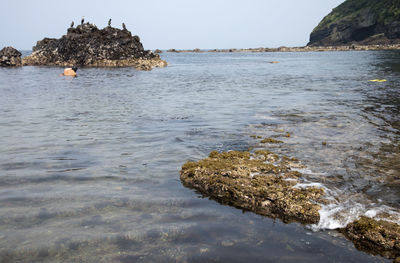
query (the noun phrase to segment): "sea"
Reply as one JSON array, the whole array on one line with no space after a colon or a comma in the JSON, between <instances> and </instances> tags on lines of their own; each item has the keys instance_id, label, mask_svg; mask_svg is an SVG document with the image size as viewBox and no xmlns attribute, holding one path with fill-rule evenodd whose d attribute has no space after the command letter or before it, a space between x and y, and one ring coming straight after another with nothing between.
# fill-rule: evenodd
<instances>
[{"instance_id":1,"label":"sea","mask_svg":"<svg viewBox=\"0 0 400 263\"><path fill-rule=\"evenodd\" d=\"M75 78L60 75L64 69L58 67L27 66L18 68L0 68L0 262L295 262L392 262L383 257L359 250L336 230L363 216L400 223L400 51L344 51L340 52L268 53L162 53L161 57L168 62L168 66L150 71L137 71L131 68L79 68ZM324 188L329 204L322 205L320 223L313 225L289 224L216 202L181 184L179 171L185 162L206 158L211 151L249 150L247 149L267 149L280 155L298 158L305 167L297 169L304 175L300 187L314 186ZM261 144L259 138L277 137L284 142L280 144Z\"/></svg>"}]
</instances>

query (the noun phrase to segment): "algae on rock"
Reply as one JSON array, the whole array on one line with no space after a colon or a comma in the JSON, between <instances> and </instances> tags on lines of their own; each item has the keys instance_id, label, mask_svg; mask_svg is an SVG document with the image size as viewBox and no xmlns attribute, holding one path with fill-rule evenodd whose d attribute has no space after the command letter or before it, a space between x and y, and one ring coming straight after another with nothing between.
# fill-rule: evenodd
<instances>
[{"instance_id":1,"label":"algae on rock","mask_svg":"<svg viewBox=\"0 0 400 263\"><path fill-rule=\"evenodd\" d=\"M319 215L320 203L324 202L323 197L324 193L323 189L314 187L302 188L295 187L299 178L299 173L293 173L288 166L277 166L264 160L271 154L265 151L258 151L255 153L234 151L218 153L214 151L210 153L209 157L197 162L187 162L182 166L181 175L181 180L185 186L196 189L203 194L224 204L230 205L274 218L279 218L286 222L294 221L311 224L319 222Z\"/></svg>"},{"instance_id":2,"label":"algae on rock","mask_svg":"<svg viewBox=\"0 0 400 263\"><path fill-rule=\"evenodd\" d=\"M376 220L371 218L365 217L361 217L360 219L353 222L347 225L342 231L349 239L353 241L358 249L363 250L384 256L390 258L400 257L400 225L390 222L382 220Z\"/></svg>"},{"instance_id":3,"label":"algae on rock","mask_svg":"<svg viewBox=\"0 0 400 263\"><path fill-rule=\"evenodd\" d=\"M306 224L314 224L319 222L320 218L319 212L321 205L329 203L324 197L324 189L314 187L300 188L296 186L301 179L302 174L293 168L301 168L302 164L295 158L280 156L268 150L255 150L254 153L237 151L222 152L212 151L207 158L195 162L189 161L184 164L180 172L181 181L185 186L196 189L202 194L223 204L229 205L273 218L279 218L286 223L294 221ZM349 224L343 229L337 229L353 242L358 249L375 254L379 254L387 258L400 258L400 225L386 221L365 217L361 218Z\"/></svg>"},{"instance_id":4,"label":"algae on rock","mask_svg":"<svg viewBox=\"0 0 400 263\"><path fill-rule=\"evenodd\" d=\"M278 140L271 138L266 138L262 140L261 139L261 143L271 143L275 144L279 143L283 143L283 141Z\"/></svg>"},{"instance_id":5,"label":"algae on rock","mask_svg":"<svg viewBox=\"0 0 400 263\"><path fill-rule=\"evenodd\" d=\"M297 170L291 168L305 168L298 159L279 155L264 149L257 149L254 153L237 151L222 152L212 151L207 158L195 162L189 161L184 164L180 172L181 181L185 186L196 189L202 194L221 203L225 204L274 218L279 218L286 223L294 221L306 224L314 224L319 222L320 218L319 211L321 207L320 204L327 204L331 201L325 199L323 188L311 187L302 188L296 187L303 175ZM386 221L365 217L361 218L349 224L343 229L337 229L353 242L358 249L375 254L379 254L387 258L400 258L400 225ZM260 143L283 143L270 137L265 139ZM261 139L260 136L251 136L255 139Z\"/></svg>"}]
</instances>

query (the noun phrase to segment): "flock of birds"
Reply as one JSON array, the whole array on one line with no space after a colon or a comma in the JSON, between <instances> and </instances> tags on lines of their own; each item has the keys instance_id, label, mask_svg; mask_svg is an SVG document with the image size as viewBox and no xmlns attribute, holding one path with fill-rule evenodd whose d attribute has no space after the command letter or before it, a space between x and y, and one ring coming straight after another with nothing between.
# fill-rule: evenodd
<instances>
[{"instance_id":1,"label":"flock of birds","mask_svg":"<svg viewBox=\"0 0 400 263\"><path fill-rule=\"evenodd\" d=\"M111 23L112 19L110 18L108 22L108 26L111 27ZM122 23L123 30L126 30L126 26L125 23ZM74 21L72 21L70 26L71 28L74 27ZM84 17L82 17L81 21L81 25L83 25L84 21Z\"/></svg>"}]
</instances>

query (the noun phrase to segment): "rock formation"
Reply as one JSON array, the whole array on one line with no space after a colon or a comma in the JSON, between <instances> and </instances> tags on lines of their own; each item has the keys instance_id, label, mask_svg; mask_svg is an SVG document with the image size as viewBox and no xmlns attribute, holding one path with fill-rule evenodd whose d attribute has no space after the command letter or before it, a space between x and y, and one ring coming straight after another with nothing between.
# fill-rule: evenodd
<instances>
[{"instance_id":1,"label":"rock formation","mask_svg":"<svg viewBox=\"0 0 400 263\"><path fill-rule=\"evenodd\" d=\"M347 0L336 8L322 20L319 24L313 31L310 36L309 46L331 46L355 44L368 45L387 45L400 43L400 1L386 0Z\"/></svg>"},{"instance_id":2,"label":"rock formation","mask_svg":"<svg viewBox=\"0 0 400 263\"><path fill-rule=\"evenodd\" d=\"M199 51L195 49L185 50L170 49L165 52L178 53L203 53L207 52L214 53L222 53L241 52L245 53L268 52L305 52L328 51L338 51L361 50L389 50L400 49L400 41L399 44L379 44L375 45L367 44L362 45L360 44L355 45L351 44L330 46L315 46L293 47L264 48L262 47L256 48L252 48L230 49L219 49L201 50Z\"/></svg>"},{"instance_id":3,"label":"rock formation","mask_svg":"<svg viewBox=\"0 0 400 263\"><path fill-rule=\"evenodd\" d=\"M362 250L376 254L379 254L388 258L393 258L400 257L400 225L390 222L382 220L376 220L371 218L365 217L361 217L360 219L353 222L347 225L342 231L345 235L355 243L356 247Z\"/></svg>"},{"instance_id":4,"label":"rock formation","mask_svg":"<svg viewBox=\"0 0 400 263\"><path fill-rule=\"evenodd\" d=\"M122 30L108 26L100 30L93 24L84 23L74 28L72 27L68 29L67 34L58 39L52 38L45 38L37 43L33 48L32 54L23 58L23 65L34 65L75 66L100 67L133 67L140 70L150 70L155 67L163 67L167 65L165 61L160 59L159 55L144 49L138 36L132 36L131 32L125 29Z\"/></svg>"},{"instance_id":5,"label":"rock formation","mask_svg":"<svg viewBox=\"0 0 400 263\"><path fill-rule=\"evenodd\" d=\"M295 221L307 224L317 223L320 219L319 211L321 207L319 204L326 204L330 201L325 199L323 189L315 187L300 188L295 186L301 181L302 174L290 169L302 167L299 161L293 158L283 157L266 150L258 150L253 153L234 151L219 153L215 151L211 152L209 157L196 162L186 162L182 167L180 174L181 181L186 186L195 189L205 196L222 203L270 217L279 218L286 223ZM388 258L400 260L400 225L384 220L378 220L366 217L361 218L349 224L344 229L337 229L353 242L358 249L374 254L378 254Z\"/></svg>"},{"instance_id":6,"label":"rock formation","mask_svg":"<svg viewBox=\"0 0 400 263\"><path fill-rule=\"evenodd\" d=\"M281 219L285 222L297 221L303 223L317 223L320 218L319 213L320 207L317 203L325 202L322 197L324 193L323 189L314 187L300 188L294 187L298 183L301 174L290 170L291 162L295 162L298 165L295 160L284 158L280 160L280 165L274 165L278 160L278 156L268 151L260 150L254 153L233 151L220 153L215 151L211 152L208 158L195 162L187 162L182 167L180 178L184 185L193 188L219 202L257 213L258 214Z\"/></svg>"},{"instance_id":7,"label":"rock formation","mask_svg":"<svg viewBox=\"0 0 400 263\"><path fill-rule=\"evenodd\" d=\"M3 67L10 67L21 66L21 53L17 50L12 47L4 47L0 52L0 66Z\"/></svg>"},{"instance_id":8,"label":"rock formation","mask_svg":"<svg viewBox=\"0 0 400 263\"><path fill-rule=\"evenodd\" d=\"M279 218L286 223L294 221L306 224L315 224L319 222L321 205L332 202L326 197L322 188L310 186L301 188L297 183L301 183L303 175L295 169L305 167L297 159L279 155L267 150L257 150L253 152L232 151L220 153L216 151L211 152L207 158L195 162L189 161L184 164L180 172L180 179L185 186L195 189L202 194L216 201L262 215L274 218ZM336 229L353 242L358 249L374 254L378 254L395 260L394 262L400 262L400 225L390 221L390 217L383 216L383 219L375 219L362 216L357 220L348 224L345 228ZM261 139L262 144L275 144L284 142L271 138L263 138L259 136L253 135L253 139ZM290 132L281 136L290 137Z\"/></svg>"}]
</instances>

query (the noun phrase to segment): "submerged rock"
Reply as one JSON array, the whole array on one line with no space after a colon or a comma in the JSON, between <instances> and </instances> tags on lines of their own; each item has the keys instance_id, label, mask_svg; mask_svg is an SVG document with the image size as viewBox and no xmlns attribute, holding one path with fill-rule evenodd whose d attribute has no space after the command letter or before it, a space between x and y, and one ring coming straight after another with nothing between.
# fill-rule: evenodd
<instances>
[{"instance_id":1,"label":"submerged rock","mask_svg":"<svg viewBox=\"0 0 400 263\"><path fill-rule=\"evenodd\" d=\"M271 138L266 138L262 140L261 143L272 143L274 144L279 143L283 143L283 141L278 140Z\"/></svg>"},{"instance_id":2,"label":"submerged rock","mask_svg":"<svg viewBox=\"0 0 400 263\"><path fill-rule=\"evenodd\" d=\"M195 189L199 191L203 194L224 204L230 205L274 218L279 218L286 222L296 221L303 223L317 223L320 217L319 214L320 206L318 203L324 202L323 197L324 193L323 189L314 187L300 188L295 187L301 174L297 172L290 171L290 167L283 163L275 165L267 161L274 158L273 154L267 151L257 151L253 154L246 152L233 151L219 153L213 150L208 158L195 162L188 162L183 165L180 174L180 178L184 185Z\"/></svg>"},{"instance_id":3,"label":"submerged rock","mask_svg":"<svg viewBox=\"0 0 400 263\"><path fill-rule=\"evenodd\" d=\"M100 67L133 67L140 70L150 70L155 67L163 67L167 65L165 61L160 59L159 55L144 49L138 36L132 36L131 32L126 29L119 29L108 26L100 30L93 24L86 23L80 25L75 28L69 28L67 34L58 39L52 38L45 38L37 43L33 48L33 53L23 59L23 65L32 65L77 66Z\"/></svg>"},{"instance_id":4,"label":"submerged rock","mask_svg":"<svg viewBox=\"0 0 400 263\"><path fill-rule=\"evenodd\" d=\"M12 67L21 66L21 55L22 55L19 51L12 47L4 47L0 52L0 66L5 67Z\"/></svg>"},{"instance_id":5,"label":"submerged rock","mask_svg":"<svg viewBox=\"0 0 400 263\"><path fill-rule=\"evenodd\" d=\"M361 217L360 219L353 222L347 225L345 229L342 230L347 237L354 242L358 249L370 252L384 256L389 258L393 258L400 257L400 225L386 221L382 220L376 220L371 218L365 217Z\"/></svg>"}]
</instances>

